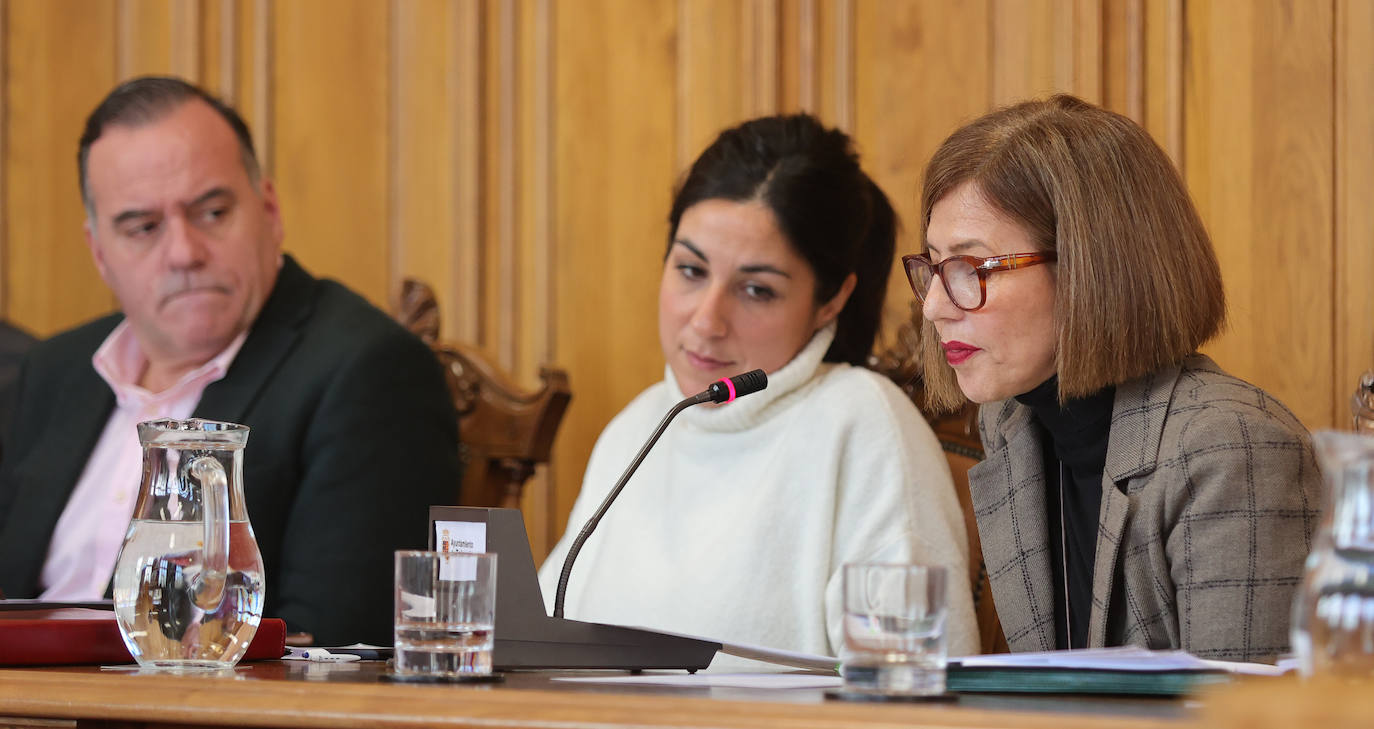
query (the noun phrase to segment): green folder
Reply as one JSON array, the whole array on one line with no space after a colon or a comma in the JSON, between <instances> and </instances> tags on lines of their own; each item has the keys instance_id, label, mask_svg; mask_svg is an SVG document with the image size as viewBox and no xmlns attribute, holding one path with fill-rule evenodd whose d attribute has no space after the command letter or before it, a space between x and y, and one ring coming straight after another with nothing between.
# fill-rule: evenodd
<instances>
[{"instance_id":1,"label":"green folder","mask_svg":"<svg viewBox=\"0 0 1374 729\"><path fill-rule=\"evenodd\" d=\"M1195 669L1150 671L1047 667L966 667L952 661L947 668L947 691L970 693L1045 693L1174 696L1189 694L1204 685L1229 681L1232 675L1220 670Z\"/></svg>"}]
</instances>

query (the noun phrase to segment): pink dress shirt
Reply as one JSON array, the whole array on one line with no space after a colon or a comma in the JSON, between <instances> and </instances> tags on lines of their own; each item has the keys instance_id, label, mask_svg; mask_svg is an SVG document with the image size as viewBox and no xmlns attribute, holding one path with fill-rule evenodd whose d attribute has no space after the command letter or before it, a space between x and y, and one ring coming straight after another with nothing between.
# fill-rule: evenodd
<instances>
[{"instance_id":1,"label":"pink dress shirt","mask_svg":"<svg viewBox=\"0 0 1374 729\"><path fill-rule=\"evenodd\" d=\"M152 393L137 385L148 363L127 320L116 327L92 357L93 367L113 390L117 403L55 527L40 578L42 600L92 600L104 598L136 501L142 466L142 454L136 427L139 422L164 418L183 419L189 417L207 385L223 378L248 334L242 333L219 354L179 380L176 384L160 393Z\"/></svg>"}]
</instances>

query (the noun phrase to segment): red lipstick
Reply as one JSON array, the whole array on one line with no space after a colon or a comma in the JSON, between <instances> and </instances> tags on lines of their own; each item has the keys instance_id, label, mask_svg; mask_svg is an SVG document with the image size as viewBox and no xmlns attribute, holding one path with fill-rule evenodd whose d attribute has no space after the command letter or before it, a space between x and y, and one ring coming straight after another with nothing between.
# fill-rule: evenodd
<instances>
[{"instance_id":1,"label":"red lipstick","mask_svg":"<svg viewBox=\"0 0 1374 729\"><path fill-rule=\"evenodd\" d=\"M948 365L955 366L961 364L976 353L981 349L971 345L957 341L950 341L942 343Z\"/></svg>"}]
</instances>

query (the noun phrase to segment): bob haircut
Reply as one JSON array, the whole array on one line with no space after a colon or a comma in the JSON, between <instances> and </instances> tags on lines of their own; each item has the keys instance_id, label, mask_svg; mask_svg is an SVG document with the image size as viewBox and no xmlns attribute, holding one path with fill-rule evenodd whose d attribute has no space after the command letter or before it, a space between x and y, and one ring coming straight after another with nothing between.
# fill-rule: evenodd
<instances>
[{"instance_id":1,"label":"bob haircut","mask_svg":"<svg viewBox=\"0 0 1374 729\"><path fill-rule=\"evenodd\" d=\"M701 201L717 199L739 202L757 200L770 209L784 238L809 265L816 278L815 302L823 303L833 298L851 273L856 276L856 286L836 320L836 335L823 361L866 365L882 319L886 288L894 258L898 220L888 198L861 168L850 138L840 130L827 128L813 116L797 114L762 117L725 130L696 160L676 192L669 217L669 232L665 257L675 238L684 211Z\"/></svg>"},{"instance_id":2,"label":"bob haircut","mask_svg":"<svg viewBox=\"0 0 1374 729\"><path fill-rule=\"evenodd\" d=\"M941 145L926 168L921 200L921 239L923 247L933 205L962 184L972 182L988 204L1025 229L1041 250L1055 251L1056 368L1060 403L1114 386L1181 360L1219 332L1225 319L1225 303L1219 266L1209 237L1181 179L1168 157L1143 129L1129 119L1065 94L1028 102L996 110L958 129ZM955 409L965 401L952 368L945 362L933 324L923 321L922 358L928 405L939 410Z\"/></svg>"}]
</instances>

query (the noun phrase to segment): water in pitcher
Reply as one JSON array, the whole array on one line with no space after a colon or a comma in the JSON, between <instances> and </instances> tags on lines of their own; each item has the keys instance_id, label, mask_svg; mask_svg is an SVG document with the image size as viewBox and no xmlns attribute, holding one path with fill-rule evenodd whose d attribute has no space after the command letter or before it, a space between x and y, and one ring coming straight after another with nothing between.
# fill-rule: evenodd
<instances>
[{"instance_id":1,"label":"water in pitcher","mask_svg":"<svg viewBox=\"0 0 1374 729\"><path fill-rule=\"evenodd\" d=\"M114 576L113 593L116 616L122 627L127 647L139 662L166 668L231 668L245 653L259 623L264 592L261 557L247 521L229 521L229 568L222 601L212 612L196 606L189 588L202 569L204 528L201 522L133 519ZM138 558L124 559L126 553Z\"/></svg>"}]
</instances>

